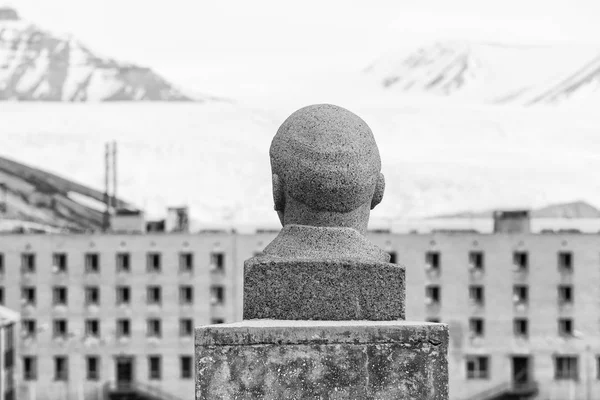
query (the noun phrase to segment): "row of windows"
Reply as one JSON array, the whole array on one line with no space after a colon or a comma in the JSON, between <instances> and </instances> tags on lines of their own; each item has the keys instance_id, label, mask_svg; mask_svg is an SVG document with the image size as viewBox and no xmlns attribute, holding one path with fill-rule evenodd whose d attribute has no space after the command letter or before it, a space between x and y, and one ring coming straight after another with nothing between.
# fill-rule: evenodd
<instances>
[{"instance_id":1,"label":"row of windows","mask_svg":"<svg viewBox=\"0 0 600 400\"><path fill-rule=\"evenodd\" d=\"M84 304L87 306L100 306L100 288L97 286L84 286ZM52 289L52 304L55 306L66 306L68 303L68 295L69 291L67 286L54 286ZM115 300L117 305L128 305L131 303L132 293L131 286L119 285L115 289ZM162 305L162 286L151 285L146 287L146 302L150 305ZM30 286L23 286L21 296L23 305L28 306L35 306L37 302L36 287ZM194 287L190 285L179 285L179 301L182 305L194 303ZM211 300L211 304L224 304L225 300L225 288L220 285L214 285L210 287ZM4 294L4 290L0 286L0 299L3 303Z\"/></svg>"},{"instance_id":2,"label":"row of windows","mask_svg":"<svg viewBox=\"0 0 600 400\"><path fill-rule=\"evenodd\" d=\"M554 380L579 380L579 357L576 355L562 355L554 357ZM466 360L466 375L467 379L490 379L491 373L490 362L492 357L488 356L468 356ZM596 356L596 379L600 380L600 356Z\"/></svg>"},{"instance_id":3,"label":"row of windows","mask_svg":"<svg viewBox=\"0 0 600 400\"><path fill-rule=\"evenodd\" d=\"M430 270L441 272L442 263L441 253L436 251L425 252L425 269ZM564 271L573 272L574 258L572 252L562 251L557 253L557 265L560 270ZM485 254L481 251L473 251L468 253L467 262L471 269L482 271L485 269ZM529 267L529 253L525 251L515 251L513 254L513 263L517 270L527 270ZM390 263L397 263L397 252L390 252Z\"/></svg>"},{"instance_id":4,"label":"row of windows","mask_svg":"<svg viewBox=\"0 0 600 400\"><path fill-rule=\"evenodd\" d=\"M100 253L85 253L84 258L85 271L89 273L97 273L100 269ZM159 272L162 268L162 254L158 252L148 252L146 256L146 267L149 272ZM481 270L485 269L485 254L481 251L473 251L468 253L467 261L472 269ZM572 252L562 251L557 253L557 264L559 269L573 271L574 259ZM442 264L440 251L425 252L425 263L427 269L440 271ZM52 264L56 272L66 272L68 268L68 253L53 253L52 258ZM33 273L36 269L36 253L21 253L21 267L24 272ZM131 253L116 253L116 264L118 272L129 272L131 268ZM181 252L179 256L179 271L192 271L194 264L194 254L190 252ZM513 264L519 269L527 269L529 265L529 253L525 251L514 251L513 256ZM217 270L223 271L225 267L225 254L221 252L211 252L209 263ZM390 252L390 262L397 263L397 252ZM0 252L0 272L4 271L4 255Z\"/></svg>"},{"instance_id":5,"label":"row of windows","mask_svg":"<svg viewBox=\"0 0 600 400\"><path fill-rule=\"evenodd\" d=\"M101 357L96 355L90 355L85 357L85 362L86 366L85 375L86 379L92 381L97 381L101 379ZM63 356L55 356L53 360L54 368L53 379L57 381L69 381L69 357L65 355ZM38 360L37 356L24 356L22 365L23 367L23 378L27 381L35 381L38 377ZM147 355L148 365L148 380L158 380L162 379L162 357L159 355ZM193 357L188 355L179 355L180 379L192 379L193 371Z\"/></svg>"},{"instance_id":6,"label":"row of windows","mask_svg":"<svg viewBox=\"0 0 600 400\"><path fill-rule=\"evenodd\" d=\"M529 320L526 318L513 318L513 333L515 337L525 339L529 337ZM485 335L485 319L478 317L469 318L469 332L471 337L483 338ZM572 318L558 318L557 323L558 335L563 337L574 336L574 322ZM440 322L440 319L430 318L428 322Z\"/></svg>"},{"instance_id":7,"label":"row of windows","mask_svg":"<svg viewBox=\"0 0 600 400\"><path fill-rule=\"evenodd\" d=\"M86 273L100 273L101 258L99 253L86 253L84 256L84 265ZM162 254L158 252L148 252L146 256L146 267L148 272L152 272L159 273L162 269ZM53 271L57 273L66 273L68 270L68 253L53 253L52 260ZM21 270L26 273L35 273L37 264L37 258L35 253L21 253ZM116 267L118 272L122 273L126 273L131 271L132 262L130 253L116 253ZM179 253L179 270L182 272L192 272L194 267L194 253ZM223 272L225 267L225 254L222 252L211 252L209 262L213 269L218 272ZM5 267L4 254L0 253L0 273L4 273Z\"/></svg>"},{"instance_id":8,"label":"row of windows","mask_svg":"<svg viewBox=\"0 0 600 400\"><path fill-rule=\"evenodd\" d=\"M84 320L84 335L88 338L100 338L101 334L101 320L94 318L89 318ZM54 338L61 338L66 339L70 336L69 329L69 321L66 319L54 319L52 323L52 333ZM32 339L36 337L38 332L42 331L38 325L36 319L24 318L21 322L22 336ZM148 318L146 321L146 333L147 337L162 338L162 321L158 318ZM117 338L127 338L131 336L131 320L126 318L116 319L116 328L115 333ZM193 334L194 323L192 318L180 318L179 323L179 337L191 337ZM215 318L211 320L211 324L219 324L225 321L222 319Z\"/></svg>"},{"instance_id":9,"label":"row of windows","mask_svg":"<svg viewBox=\"0 0 600 400\"><path fill-rule=\"evenodd\" d=\"M574 290L573 285L567 284L561 284L557 286L557 298L559 306L563 306L572 305L574 301ZM515 305L527 305L529 302L529 286L524 284L513 285L513 295L512 300ZM427 305L439 305L441 302L441 286L439 285L431 284L425 287L425 300ZM478 306L483 306L485 303L485 287L481 285L469 285L469 299L472 304Z\"/></svg>"}]
</instances>

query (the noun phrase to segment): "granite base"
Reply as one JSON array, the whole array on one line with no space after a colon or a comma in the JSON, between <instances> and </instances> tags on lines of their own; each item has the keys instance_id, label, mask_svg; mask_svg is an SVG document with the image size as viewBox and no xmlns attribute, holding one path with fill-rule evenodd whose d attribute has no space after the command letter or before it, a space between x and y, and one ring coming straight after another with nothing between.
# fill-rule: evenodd
<instances>
[{"instance_id":1,"label":"granite base","mask_svg":"<svg viewBox=\"0 0 600 400\"><path fill-rule=\"evenodd\" d=\"M289 399L374 399L448 400L448 370L447 365L448 327L444 324L398 321L301 321L279 320L247 320L239 323L207 326L196 328L195 336L196 366L196 400Z\"/></svg>"}]
</instances>

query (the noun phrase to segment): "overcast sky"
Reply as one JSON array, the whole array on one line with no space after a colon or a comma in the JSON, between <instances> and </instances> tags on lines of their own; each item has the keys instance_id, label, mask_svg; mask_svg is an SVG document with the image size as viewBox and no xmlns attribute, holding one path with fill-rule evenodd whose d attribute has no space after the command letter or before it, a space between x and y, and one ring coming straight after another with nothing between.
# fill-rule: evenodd
<instances>
[{"instance_id":1,"label":"overcast sky","mask_svg":"<svg viewBox=\"0 0 600 400\"><path fill-rule=\"evenodd\" d=\"M279 88L301 87L306 79L319 79L360 70L384 52L437 39L489 40L511 42L600 41L600 0L452 0L308 0L298 1L268 0L168 0L0 0L18 9L23 17L55 32L72 33L94 50L106 55L151 66L179 83L196 90L233 97L263 95L268 96Z\"/></svg>"}]
</instances>

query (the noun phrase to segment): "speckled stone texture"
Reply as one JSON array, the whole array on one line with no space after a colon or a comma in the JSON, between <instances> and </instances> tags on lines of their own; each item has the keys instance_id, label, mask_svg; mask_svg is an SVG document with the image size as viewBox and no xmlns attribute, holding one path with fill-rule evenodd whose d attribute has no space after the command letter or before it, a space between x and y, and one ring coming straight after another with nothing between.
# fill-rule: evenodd
<instances>
[{"instance_id":1,"label":"speckled stone texture","mask_svg":"<svg viewBox=\"0 0 600 400\"><path fill-rule=\"evenodd\" d=\"M286 194L315 210L332 211L344 213L350 212L366 202L370 202L378 180L381 167L380 155L371 129L360 117L344 108L329 104L318 104L305 107L295 112L286 119L278 130L272 142L270 150L272 171L285 182Z\"/></svg>"},{"instance_id":2,"label":"speckled stone texture","mask_svg":"<svg viewBox=\"0 0 600 400\"><path fill-rule=\"evenodd\" d=\"M208 326L196 329L196 400L289 399L332 399L381 400L389 399L422 400L448 400L447 342L448 343L447 325L414 322L330 321L291 321L255 320L232 324Z\"/></svg>"},{"instance_id":3,"label":"speckled stone texture","mask_svg":"<svg viewBox=\"0 0 600 400\"><path fill-rule=\"evenodd\" d=\"M278 260L261 257L246 260L244 272L244 300L243 319L332 320L403 320L405 316L405 290L404 267L390 263L349 260L324 260L320 259Z\"/></svg>"}]
</instances>

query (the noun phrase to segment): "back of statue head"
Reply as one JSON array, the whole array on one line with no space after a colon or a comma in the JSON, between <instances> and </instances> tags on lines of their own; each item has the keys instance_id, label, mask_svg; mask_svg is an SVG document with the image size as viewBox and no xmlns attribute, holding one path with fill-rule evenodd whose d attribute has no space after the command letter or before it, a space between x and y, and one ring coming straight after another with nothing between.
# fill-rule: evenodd
<instances>
[{"instance_id":1,"label":"back of statue head","mask_svg":"<svg viewBox=\"0 0 600 400\"><path fill-rule=\"evenodd\" d=\"M287 212L286 205L291 200L298 202L313 212L347 214L367 205L367 220L369 210L376 206L382 199L384 187L380 156L372 131L362 119L344 108L327 104L320 104L305 107L295 112L285 120L277 132L271 144L270 153L273 178L273 191L276 210L281 213Z\"/></svg>"}]
</instances>

